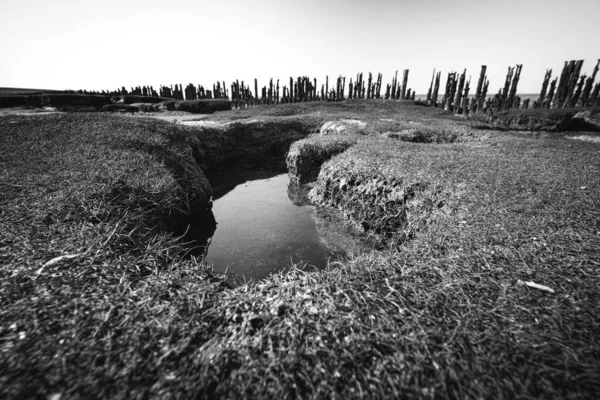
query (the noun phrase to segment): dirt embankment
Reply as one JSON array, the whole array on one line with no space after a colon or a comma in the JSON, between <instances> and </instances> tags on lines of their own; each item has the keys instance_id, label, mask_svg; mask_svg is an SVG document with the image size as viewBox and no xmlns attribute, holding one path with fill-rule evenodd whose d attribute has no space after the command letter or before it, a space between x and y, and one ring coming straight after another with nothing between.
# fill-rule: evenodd
<instances>
[{"instance_id":1,"label":"dirt embankment","mask_svg":"<svg viewBox=\"0 0 600 400\"><path fill-rule=\"evenodd\" d=\"M538 131L556 132L579 131L600 131L600 122L598 118L600 111L599 109L567 108L569 109L513 109L501 112L492 116L486 115L477 115L469 116L472 126L478 129L493 129L523 131L521 130L540 132Z\"/></svg>"}]
</instances>

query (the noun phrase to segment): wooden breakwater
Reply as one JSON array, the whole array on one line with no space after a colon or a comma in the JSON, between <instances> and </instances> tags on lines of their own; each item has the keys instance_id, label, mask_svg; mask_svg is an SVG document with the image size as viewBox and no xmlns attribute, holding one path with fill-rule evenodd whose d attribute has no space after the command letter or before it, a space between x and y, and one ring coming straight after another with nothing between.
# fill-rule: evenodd
<instances>
[{"instance_id":1,"label":"wooden breakwater","mask_svg":"<svg viewBox=\"0 0 600 400\"><path fill-rule=\"evenodd\" d=\"M397 71L383 93L383 76L380 72L375 76L370 72L364 76L362 72L348 79L342 75L330 82L328 75L319 87L317 79L304 76L295 78L291 77L285 82L271 78L266 86L259 87L257 79L252 82L246 82L237 80L228 85L224 81L216 82L210 89L190 83L185 88L180 84L160 87L157 92L152 86L135 87L128 91L125 87L115 91L90 92L86 91L78 91L73 93L113 95L134 95L152 97L171 98L179 100L214 99L230 99L234 108L242 108L263 105L319 101L339 101L351 99L415 100L416 93L408 85L409 69L405 69L400 80ZM552 70L546 71L539 97L533 102L529 99L522 99L517 95L517 91L523 65L517 65L508 69L504 84L495 95L490 95L488 91L490 82L487 76L487 66L483 65L480 71L475 93L471 96L471 76L467 76L466 68L462 73L452 71L447 73L443 95L440 95L442 84L442 72L434 70L428 91L424 103L458 114L486 113L491 114L514 108L549 108L594 107L600 106L600 82L595 81L600 65L599 59L590 77L581 74L583 60L565 61L561 75L552 79Z\"/></svg>"}]
</instances>

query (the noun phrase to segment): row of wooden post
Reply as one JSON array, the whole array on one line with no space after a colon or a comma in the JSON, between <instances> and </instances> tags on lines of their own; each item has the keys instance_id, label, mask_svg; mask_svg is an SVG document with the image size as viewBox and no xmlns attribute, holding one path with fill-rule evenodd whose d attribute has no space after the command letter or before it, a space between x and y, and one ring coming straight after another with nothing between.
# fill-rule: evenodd
<instances>
[{"instance_id":1,"label":"row of wooden post","mask_svg":"<svg viewBox=\"0 0 600 400\"><path fill-rule=\"evenodd\" d=\"M533 105L534 108L558 108L581 107L595 107L600 105L600 82L593 85L600 66L600 59L599 59L592 73L588 78L585 74L580 76L583 60L572 60L565 63L560 78L556 77L551 82L552 74L552 69L547 70L545 76L539 98Z\"/></svg>"},{"instance_id":2,"label":"row of wooden post","mask_svg":"<svg viewBox=\"0 0 600 400\"><path fill-rule=\"evenodd\" d=\"M386 85L385 94L381 95L383 74L379 73L375 79L372 73L368 72L368 78L364 79L362 73L358 73L354 81L351 77L346 90L346 77L340 76L330 85L328 75L319 90L316 78L302 77L295 78L290 77L289 85L280 86L280 81L271 78L268 85L260 89L255 78L253 88L245 82L236 80L227 88L225 82L216 82L210 90L198 85L188 84L184 89L181 84L160 87L158 92L151 86L136 87L128 91L123 87L119 90L101 94L133 95L172 98L181 100L222 98L231 99L234 108L240 108L261 105L315 101L339 101L347 99L391 99L396 100L415 99L415 92L408 88L409 69L405 69L400 83L396 72L391 83ZM444 94L440 99L441 72L434 70L426 99L427 104L460 114L481 113L494 113L512 108L529 108L529 99L522 101L516 93L523 65L508 68L504 85L494 97L488 97L489 81L486 74L487 66L482 65L474 97L469 97L471 78L467 76L466 68L461 74L454 72L448 72ZM552 70L546 70L539 98L533 102L533 108L595 107L600 105L600 82L595 83L595 79L600 67L600 59L590 76L580 75L584 60L566 61L560 76L552 79Z\"/></svg>"},{"instance_id":3,"label":"row of wooden post","mask_svg":"<svg viewBox=\"0 0 600 400\"><path fill-rule=\"evenodd\" d=\"M316 78L311 79L305 76L295 79L290 76L289 85L281 87L278 79L275 84L271 78L268 86L264 86L260 92L255 78L254 83L254 92L251 91L250 86L236 80L231 86L232 100L234 108L261 105L315 101L339 101L347 99L380 99L383 75L379 73L375 81L373 75L369 73L368 81L363 80L363 74L359 73L354 81L350 78L346 98L346 77L339 76L336 80L335 84L330 87L328 75L319 90ZM398 85L395 80L392 86L388 85L384 99L414 99L415 93L406 88L408 80L408 70L404 70L403 85ZM254 97L253 93L261 93Z\"/></svg>"}]
</instances>

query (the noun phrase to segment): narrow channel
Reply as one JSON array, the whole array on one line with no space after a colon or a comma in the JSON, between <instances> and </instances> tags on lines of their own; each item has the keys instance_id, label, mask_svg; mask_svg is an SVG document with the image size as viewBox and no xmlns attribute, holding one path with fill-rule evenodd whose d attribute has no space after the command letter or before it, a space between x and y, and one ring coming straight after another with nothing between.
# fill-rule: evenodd
<instances>
[{"instance_id":1,"label":"narrow channel","mask_svg":"<svg viewBox=\"0 0 600 400\"><path fill-rule=\"evenodd\" d=\"M297 202L293 203L288 196L288 185L289 179L286 173L265 179L253 180L240 184L214 202L212 211L217 222L217 227L208 247L206 256L207 260L213 264L215 272L226 272L246 280L258 280L266 277L270 274L290 267L291 262L305 264L313 268L321 269L326 267L327 259L335 254L320 242L315 220L315 206Z\"/></svg>"}]
</instances>

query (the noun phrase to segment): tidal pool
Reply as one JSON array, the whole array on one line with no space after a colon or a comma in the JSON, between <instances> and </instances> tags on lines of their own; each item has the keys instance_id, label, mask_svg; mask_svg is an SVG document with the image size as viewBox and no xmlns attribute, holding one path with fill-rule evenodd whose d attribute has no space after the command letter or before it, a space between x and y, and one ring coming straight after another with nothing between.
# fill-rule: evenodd
<instances>
[{"instance_id":1,"label":"tidal pool","mask_svg":"<svg viewBox=\"0 0 600 400\"><path fill-rule=\"evenodd\" d=\"M218 225L210 242L206 256L208 261L213 263L215 272L226 272L247 280L252 279L257 280L291 266L291 262L304 263L318 269L324 268L328 258L335 255L320 242L314 215L315 207L311 205L304 205L296 201L296 206L288 196L288 174L282 174L271 178L249 181L239 185L229 192L215 201L212 210Z\"/></svg>"}]
</instances>

